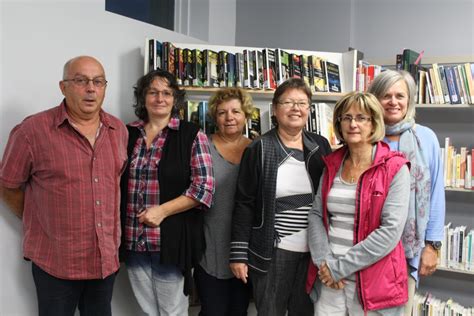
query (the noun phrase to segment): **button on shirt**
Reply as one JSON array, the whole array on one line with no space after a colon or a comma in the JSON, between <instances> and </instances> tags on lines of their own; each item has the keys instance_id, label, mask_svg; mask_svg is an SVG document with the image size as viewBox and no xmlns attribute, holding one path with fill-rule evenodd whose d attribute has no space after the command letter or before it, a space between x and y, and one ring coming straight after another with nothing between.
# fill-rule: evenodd
<instances>
[{"instance_id":1,"label":"button on shirt","mask_svg":"<svg viewBox=\"0 0 474 316\"><path fill-rule=\"evenodd\" d=\"M137 215L146 208L160 204L160 185L158 179L158 166L162 155L162 151L169 129L179 130L179 119L172 117L169 123L154 139L149 149L146 148L146 136L144 128L145 123L141 120L129 124L138 128L142 136L138 138L133 150L129 168L127 216L125 226L126 249L136 251L160 251L160 227L152 227L139 223ZM209 143L205 134L199 131L193 141L191 153L191 183L189 188L182 194L199 202L206 207L211 207L214 182L212 170L212 160L209 149Z\"/></svg>"},{"instance_id":2,"label":"button on shirt","mask_svg":"<svg viewBox=\"0 0 474 316\"><path fill-rule=\"evenodd\" d=\"M119 270L118 249L120 241L119 208L120 193L119 188L119 180L126 161L127 131L123 123L116 118L102 111L100 113L101 127L94 146L69 123L69 119L64 102L59 106L29 117L12 130L0 168L0 180L3 186L10 188L24 187L25 194L23 220L24 226L24 256L55 277L66 279L102 279Z\"/></svg>"}]
</instances>

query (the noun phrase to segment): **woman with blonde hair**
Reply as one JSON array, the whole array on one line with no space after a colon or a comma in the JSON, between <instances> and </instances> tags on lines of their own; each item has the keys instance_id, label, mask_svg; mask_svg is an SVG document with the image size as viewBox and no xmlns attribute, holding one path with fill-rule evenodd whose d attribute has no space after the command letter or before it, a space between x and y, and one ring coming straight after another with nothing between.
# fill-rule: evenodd
<instances>
[{"instance_id":1,"label":"woman with blonde hair","mask_svg":"<svg viewBox=\"0 0 474 316\"><path fill-rule=\"evenodd\" d=\"M253 106L252 100L249 94L240 88L223 88L211 96L209 103L209 114L216 124L217 130L210 138L210 151L212 158L215 177L215 190L212 207L204 215L204 232L206 247L203 257L199 265L195 268L194 275L201 305L200 316L242 316L246 315L249 302L249 286L234 276L229 266L229 256L231 224L235 190L240 163L244 149L251 141L243 135L245 124L252 112Z\"/></svg>"},{"instance_id":2,"label":"woman with blonde hair","mask_svg":"<svg viewBox=\"0 0 474 316\"><path fill-rule=\"evenodd\" d=\"M404 251L400 240L408 210L408 203L405 197L409 192L409 172L407 160L399 153L394 152L383 142L384 130L383 116L379 102L372 94L353 92L346 95L335 105L333 122L336 135L345 146L323 158L326 168L322 176L318 192L308 217L309 225L308 239L313 264L309 268L307 289L315 301L315 315L400 315L407 300L407 283Z\"/></svg>"}]
</instances>

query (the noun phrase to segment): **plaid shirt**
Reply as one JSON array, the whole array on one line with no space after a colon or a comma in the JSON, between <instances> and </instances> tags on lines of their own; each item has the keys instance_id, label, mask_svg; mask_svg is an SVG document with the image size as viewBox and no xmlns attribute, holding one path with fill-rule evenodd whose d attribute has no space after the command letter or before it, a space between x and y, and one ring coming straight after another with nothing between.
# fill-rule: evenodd
<instances>
[{"instance_id":1,"label":"plaid shirt","mask_svg":"<svg viewBox=\"0 0 474 316\"><path fill-rule=\"evenodd\" d=\"M129 170L127 214L125 225L125 246L127 250L140 251L160 251L160 228L147 226L139 223L137 214L146 208L160 204L160 187L157 170L169 129L179 130L179 118L171 118L167 128L163 129L161 133L156 136L148 150L146 146L146 136L144 128L145 123L141 120L133 122L129 126L138 127L142 136L138 138L133 150ZM211 206L214 183L212 168L212 161L209 149L209 143L205 134L199 131L193 142L191 157L191 183L189 188L182 194L197 201L207 208Z\"/></svg>"},{"instance_id":2,"label":"plaid shirt","mask_svg":"<svg viewBox=\"0 0 474 316\"><path fill-rule=\"evenodd\" d=\"M23 219L24 235L23 249L24 257L30 259L42 269L53 276L63 279L78 280L104 278L119 270L118 251L120 240L120 219L119 212L120 192L119 183L121 174L125 166L127 155L127 131L125 125L118 119L102 111L100 117L102 125L94 146L71 125L64 103L61 105L29 117L12 130L0 166L0 183L7 188L25 187Z\"/></svg>"}]
</instances>

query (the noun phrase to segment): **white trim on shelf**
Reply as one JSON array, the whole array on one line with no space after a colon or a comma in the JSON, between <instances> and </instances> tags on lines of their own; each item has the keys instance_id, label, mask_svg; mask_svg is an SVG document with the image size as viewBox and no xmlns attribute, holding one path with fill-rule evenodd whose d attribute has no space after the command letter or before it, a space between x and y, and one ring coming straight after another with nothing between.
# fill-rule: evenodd
<instances>
[{"instance_id":1,"label":"white trim on shelf","mask_svg":"<svg viewBox=\"0 0 474 316\"><path fill-rule=\"evenodd\" d=\"M425 108L432 109L439 109L458 108L474 108L474 105L470 104L416 104L416 109L421 109Z\"/></svg>"},{"instance_id":2,"label":"white trim on shelf","mask_svg":"<svg viewBox=\"0 0 474 316\"><path fill-rule=\"evenodd\" d=\"M438 265L437 270L442 271L456 273L466 274L470 275L474 275L474 271L470 270L458 269L450 268L443 266L439 266Z\"/></svg>"},{"instance_id":3,"label":"white trim on shelf","mask_svg":"<svg viewBox=\"0 0 474 316\"><path fill-rule=\"evenodd\" d=\"M312 95L312 101L325 102L337 102L341 97L345 93L323 92L318 92ZM221 88L192 87L180 87L185 90L188 95L197 96L203 95L208 96ZM250 89L243 89L246 91L254 98L271 100L273 96L275 90Z\"/></svg>"},{"instance_id":4,"label":"white trim on shelf","mask_svg":"<svg viewBox=\"0 0 474 316\"><path fill-rule=\"evenodd\" d=\"M445 191L462 192L470 193L474 193L474 190L466 189L462 188L446 187L445 186Z\"/></svg>"}]
</instances>

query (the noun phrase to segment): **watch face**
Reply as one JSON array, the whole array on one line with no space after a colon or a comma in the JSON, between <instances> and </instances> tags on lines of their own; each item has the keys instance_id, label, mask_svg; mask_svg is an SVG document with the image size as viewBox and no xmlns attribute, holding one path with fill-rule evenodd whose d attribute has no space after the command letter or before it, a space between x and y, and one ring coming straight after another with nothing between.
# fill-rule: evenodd
<instances>
[{"instance_id":1,"label":"watch face","mask_svg":"<svg viewBox=\"0 0 474 316\"><path fill-rule=\"evenodd\" d=\"M441 248L442 244L440 241L427 241L427 244L430 244L434 249L439 250Z\"/></svg>"}]
</instances>

